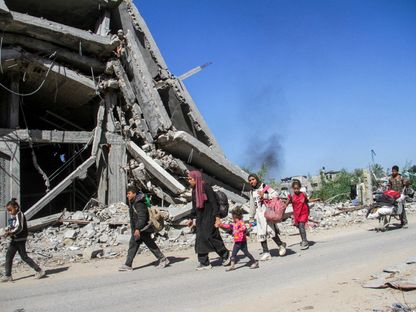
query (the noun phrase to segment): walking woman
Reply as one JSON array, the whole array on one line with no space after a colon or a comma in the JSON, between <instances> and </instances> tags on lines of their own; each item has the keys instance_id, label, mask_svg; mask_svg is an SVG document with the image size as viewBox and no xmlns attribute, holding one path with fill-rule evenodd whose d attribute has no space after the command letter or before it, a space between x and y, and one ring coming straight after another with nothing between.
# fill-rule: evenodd
<instances>
[{"instance_id":1,"label":"walking woman","mask_svg":"<svg viewBox=\"0 0 416 312\"><path fill-rule=\"evenodd\" d=\"M196 269L199 270L210 269L211 265L208 256L209 252L215 251L221 258L224 266L229 265L230 261L230 253L226 248L220 234L218 227L221 222L219 215L219 209L213 189L208 184L203 181L201 171L191 171L188 177L188 181L192 189L192 211L191 215L192 219L188 222L189 227L193 225L193 219L196 219L196 237L195 250L198 256L199 264Z\"/></svg>"},{"instance_id":2,"label":"walking woman","mask_svg":"<svg viewBox=\"0 0 416 312\"><path fill-rule=\"evenodd\" d=\"M264 201L265 200L277 197L278 195L276 191L262 183L259 177L255 174L250 174L248 180L253 189L250 193L250 222L256 221L257 231L257 239L261 244L263 251L262 255L260 259L262 261L271 260L271 255L268 248L267 238L271 237L273 241L277 244L280 256L284 256L286 253L286 243L282 242L279 236L280 232L277 225L267 221L264 215L266 208Z\"/></svg>"}]
</instances>

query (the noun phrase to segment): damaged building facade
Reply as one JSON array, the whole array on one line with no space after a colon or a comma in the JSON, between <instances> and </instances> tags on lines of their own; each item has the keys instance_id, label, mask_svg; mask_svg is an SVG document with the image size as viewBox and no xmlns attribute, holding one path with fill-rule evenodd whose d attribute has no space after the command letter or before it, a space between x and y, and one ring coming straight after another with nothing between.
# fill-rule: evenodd
<instances>
[{"instance_id":1,"label":"damaged building facade","mask_svg":"<svg viewBox=\"0 0 416 312\"><path fill-rule=\"evenodd\" d=\"M128 184L135 184L152 196L154 204L186 214L189 209L190 194L186 190L186 172L195 168L203 170L205 179L211 184L223 190L233 202L243 203L247 200L243 196L247 174L227 159L187 90L182 80L170 72L145 22L131 0L80 0L76 1L52 0L0 0L0 84L0 204L2 208L12 196L19 200L28 219L43 216L61 211L65 207L72 210L83 208L92 198L102 204L107 205L125 200L125 190ZM7 214L3 208L0 217L0 227L7 223Z\"/></svg>"}]
</instances>

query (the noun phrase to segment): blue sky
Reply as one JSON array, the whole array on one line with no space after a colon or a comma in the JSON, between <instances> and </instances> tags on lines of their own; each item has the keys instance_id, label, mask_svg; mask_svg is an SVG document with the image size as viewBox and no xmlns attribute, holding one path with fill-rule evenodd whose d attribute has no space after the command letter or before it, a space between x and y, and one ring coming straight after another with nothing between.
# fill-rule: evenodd
<instances>
[{"instance_id":1,"label":"blue sky","mask_svg":"<svg viewBox=\"0 0 416 312\"><path fill-rule=\"evenodd\" d=\"M370 149L374 149L377 154L376 161L387 167L396 164L402 165L415 159L416 109L416 1L410 0L337 1L303 0L261 0L257 1L229 0L196 1L192 0L135 0L153 35L171 71L177 76L210 60L213 64L201 72L185 81L187 87L228 158L239 165L256 167L260 161L258 152L270 145L280 165L272 171L275 177L303 174L315 174L323 165L328 169L351 169L368 166L371 159Z\"/></svg>"}]
</instances>

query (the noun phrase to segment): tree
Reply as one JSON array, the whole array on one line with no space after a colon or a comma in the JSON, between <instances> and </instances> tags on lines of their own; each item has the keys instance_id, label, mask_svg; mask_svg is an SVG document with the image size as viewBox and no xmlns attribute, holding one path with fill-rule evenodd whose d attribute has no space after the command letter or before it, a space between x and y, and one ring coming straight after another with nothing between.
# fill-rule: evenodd
<instances>
[{"instance_id":1,"label":"tree","mask_svg":"<svg viewBox=\"0 0 416 312\"><path fill-rule=\"evenodd\" d=\"M385 176L385 172L383 167L380 164L376 163L371 166L371 169L374 174L376 178L381 178Z\"/></svg>"},{"instance_id":2,"label":"tree","mask_svg":"<svg viewBox=\"0 0 416 312\"><path fill-rule=\"evenodd\" d=\"M329 181L325 178L324 172L321 172L321 179L322 185L321 189L313 193L313 198L320 198L325 201L330 199L333 202L339 202L344 201L350 199L351 185L355 184L359 182L363 175L363 170L357 169L352 172L349 172L345 170L342 170L335 180Z\"/></svg>"}]
</instances>

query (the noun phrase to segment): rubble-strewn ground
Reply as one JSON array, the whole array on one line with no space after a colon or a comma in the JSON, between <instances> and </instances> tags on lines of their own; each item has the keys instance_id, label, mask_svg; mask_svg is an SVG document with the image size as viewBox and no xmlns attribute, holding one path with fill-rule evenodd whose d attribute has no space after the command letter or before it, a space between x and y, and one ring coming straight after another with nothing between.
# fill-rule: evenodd
<instances>
[{"instance_id":1,"label":"rubble-strewn ground","mask_svg":"<svg viewBox=\"0 0 416 312\"><path fill-rule=\"evenodd\" d=\"M274 257L272 261L261 264L259 270L250 270L246 267L242 267L233 272L226 273L223 267L215 265L212 271L198 272L194 270L196 258L192 250L167 251L167 255L172 262L171 266L163 270L157 270L153 265L154 257L148 253L138 256L134 263L135 271L121 274L116 270L124 259L92 260L87 263L71 263L48 267L48 278L33 281L33 273L25 266L15 275L16 281L10 284L0 285L1 310L5 312L19 311L101 311L228 311L237 309L241 311L321 311L341 312L362 311L371 312L406 311L391 308L399 304L414 307L416 303L416 291L404 292L393 289L367 289L362 287L372 275L381 272L384 268L395 265L415 256L416 215L412 213L409 217L409 229L395 229L381 234L371 230L376 225L374 221L309 233L309 239L315 243L308 251L301 251L298 245L299 236L285 236L290 251L286 257ZM260 246L256 243L250 243L249 248L257 258ZM271 253L276 256L276 248ZM241 265L245 264L247 260L242 260ZM213 255L214 264L218 264Z\"/></svg>"},{"instance_id":2,"label":"rubble-strewn ground","mask_svg":"<svg viewBox=\"0 0 416 312\"><path fill-rule=\"evenodd\" d=\"M61 264L70 262L89 261L92 256L107 259L126 255L128 242L130 238L130 227L128 223L128 209L125 204L119 203L107 207L95 206L84 211L78 211L74 213L66 213L64 219L68 221L59 226L51 226L30 236L28 241L27 248L33 258L44 265ZM349 203L329 205L317 203L311 205L310 217L314 222L309 222L309 231L312 235L317 232L334 228L340 229L355 224L367 222L366 217L366 209L355 210L348 212L343 211L347 209L357 209ZM190 229L179 222L167 223L165 229L156 235L157 244L165 251L175 251L193 247L195 242L195 236ZM292 225L292 221L289 217L287 220L279 224L283 236L297 235L298 229ZM1 237L0 256L0 265L4 264L8 240ZM416 203L408 203L406 208L409 215L416 212ZM231 243L232 237L223 233L224 241ZM17 255L15 261L15 270L21 262ZM254 227L252 237L255 240ZM144 245L142 251L147 251Z\"/></svg>"}]
</instances>

